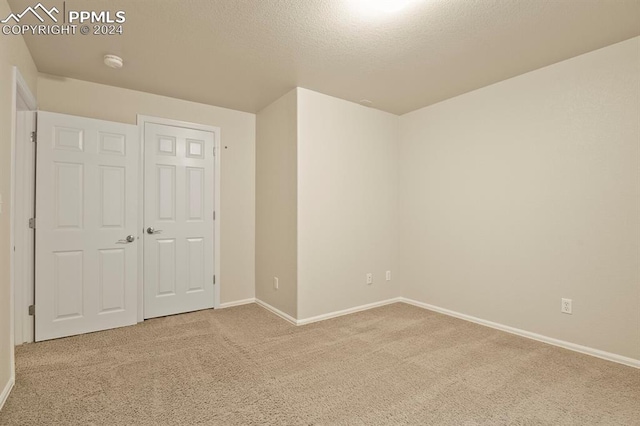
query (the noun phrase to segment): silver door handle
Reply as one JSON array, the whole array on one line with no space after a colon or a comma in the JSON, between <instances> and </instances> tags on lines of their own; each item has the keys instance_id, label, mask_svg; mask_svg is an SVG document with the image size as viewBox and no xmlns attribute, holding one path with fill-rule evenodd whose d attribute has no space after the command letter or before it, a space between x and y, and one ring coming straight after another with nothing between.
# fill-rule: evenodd
<instances>
[{"instance_id":1,"label":"silver door handle","mask_svg":"<svg viewBox=\"0 0 640 426\"><path fill-rule=\"evenodd\" d=\"M135 241L135 237L132 235L130 235L125 238L127 239L122 239L118 241L117 240L117 244L126 244L131 243Z\"/></svg>"},{"instance_id":2,"label":"silver door handle","mask_svg":"<svg viewBox=\"0 0 640 426\"><path fill-rule=\"evenodd\" d=\"M157 230L152 227L148 227L146 231L147 231L148 234L157 234L162 233L162 230Z\"/></svg>"}]
</instances>

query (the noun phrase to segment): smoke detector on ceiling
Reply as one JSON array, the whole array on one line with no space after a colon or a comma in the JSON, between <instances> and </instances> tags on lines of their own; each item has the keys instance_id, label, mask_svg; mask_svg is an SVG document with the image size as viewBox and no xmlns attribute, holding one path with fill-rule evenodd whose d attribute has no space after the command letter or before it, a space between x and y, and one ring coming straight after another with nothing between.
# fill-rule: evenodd
<instances>
[{"instance_id":1,"label":"smoke detector on ceiling","mask_svg":"<svg viewBox=\"0 0 640 426\"><path fill-rule=\"evenodd\" d=\"M122 68L123 66L123 60L121 57L114 55L105 55L104 57L104 61L105 65L111 68L118 69Z\"/></svg>"}]
</instances>

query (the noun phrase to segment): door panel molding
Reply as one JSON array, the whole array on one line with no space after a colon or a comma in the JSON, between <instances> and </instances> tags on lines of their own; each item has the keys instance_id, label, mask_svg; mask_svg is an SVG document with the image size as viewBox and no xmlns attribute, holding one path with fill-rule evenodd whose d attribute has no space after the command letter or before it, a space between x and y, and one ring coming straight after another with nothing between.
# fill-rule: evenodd
<instances>
[{"instance_id":1,"label":"door panel molding","mask_svg":"<svg viewBox=\"0 0 640 426\"><path fill-rule=\"evenodd\" d=\"M38 136L36 187L36 290L35 305L36 341L46 340L135 324L137 319L137 274L139 235L136 231L140 204L137 192L139 159L139 144L136 126L63 114L39 111L38 116Z\"/></svg>"},{"instance_id":2,"label":"door panel molding","mask_svg":"<svg viewBox=\"0 0 640 426\"><path fill-rule=\"evenodd\" d=\"M186 138L184 144L179 147L176 142L170 138L163 144L145 144L145 128L147 124L153 124L214 133L213 143L215 152L214 161L214 209L215 213L214 228L214 250L213 269L215 276L213 307L220 308L221 271L220 266L220 225L222 216L220 206L221 167L220 128L213 126L183 121L143 115L138 115L137 120L141 154L140 159L139 199L144 200L144 192L145 157L148 150L153 149L155 153L163 155L163 165L173 165L180 155L190 163L190 160L200 160L205 156L204 145L196 138ZM188 221L196 223L201 220L197 217L200 211L199 201L191 197L199 191L204 191L204 181L198 189L200 179L195 172L190 176L188 170L184 176L185 188L175 186L175 191L187 190L186 184L190 178L194 185L193 194L187 191L185 201L189 203L186 207L187 215L192 214ZM144 261L139 263L138 284L138 322L142 322L145 318L144 299ZM201 293L199 281L209 279L190 274L184 284L189 288L187 293ZM185 253L194 254L194 258L184 259L190 264L194 262L199 263L199 256L195 256L194 248L195 236L190 236L185 242ZM144 209L140 209L138 222L139 230L144 231L149 225L145 224ZM138 247L140 258L144 260L144 244ZM195 165L188 164L189 170L198 168L197 162Z\"/></svg>"}]
</instances>

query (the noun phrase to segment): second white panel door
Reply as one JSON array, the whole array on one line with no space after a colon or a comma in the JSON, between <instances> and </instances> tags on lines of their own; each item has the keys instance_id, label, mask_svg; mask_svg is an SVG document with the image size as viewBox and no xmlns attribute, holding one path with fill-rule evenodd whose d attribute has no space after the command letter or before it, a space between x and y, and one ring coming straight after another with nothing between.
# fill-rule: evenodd
<instances>
[{"instance_id":1,"label":"second white panel door","mask_svg":"<svg viewBox=\"0 0 640 426\"><path fill-rule=\"evenodd\" d=\"M146 123L144 128L145 150L144 209L144 319L210 308L214 307L214 159L215 133L158 124Z\"/></svg>"},{"instance_id":2,"label":"second white panel door","mask_svg":"<svg viewBox=\"0 0 640 426\"><path fill-rule=\"evenodd\" d=\"M37 118L38 128L36 194L36 248L35 299L36 303L35 324L36 341L68 336L135 324L137 317L137 295L136 291L138 264L137 238L138 200L139 143L136 126L40 111Z\"/></svg>"}]
</instances>

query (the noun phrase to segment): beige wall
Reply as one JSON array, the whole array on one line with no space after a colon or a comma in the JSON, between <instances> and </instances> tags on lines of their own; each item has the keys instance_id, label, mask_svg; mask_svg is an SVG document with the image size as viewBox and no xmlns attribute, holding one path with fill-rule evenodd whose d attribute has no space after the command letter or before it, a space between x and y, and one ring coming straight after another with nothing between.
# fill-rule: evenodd
<instances>
[{"instance_id":1,"label":"beige wall","mask_svg":"<svg viewBox=\"0 0 640 426\"><path fill-rule=\"evenodd\" d=\"M297 89L295 89L257 113L256 140L256 297L295 318L297 317ZM274 290L273 279L276 275L279 280L279 290Z\"/></svg>"},{"instance_id":2,"label":"beige wall","mask_svg":"<svg viewBox=\"0 0 640 426\"><path fill-rule=\"evenodd\" d=\"M298 90L298 318L302 319L400 296L398 281L385 282L385 270L395 270L397 207L397 159L398 117L394 115L304 89ZM374 273L374 283L367 286L365 277L368 272Z\"/></svg>"},{"instance_id":3,"label":"beige wall","mask_svg":"<svg viewBox=\"0 0 640 426\"><path fill-rule=\"evenodd\" d=\"M10 360L13 349L11 336L12 332L10 310L10 214L12 206L10 202L11 188L11 145L13 73L13 66L17 66L35 96L37 71L30 54L21 36L11 36L1 35L0 40L0 191L3 203L0 218L0 394L4 390L11 377L12 371ZM5 0L0 0L0 16L6 16L11 12Z\"/></svg>"},{"instance_id":4,"label":"beige wall","mask_svg":"<svg viewBox=\"0 0 640 426\"><path fill-rule=\"evenodd\" d=\"M400 267L404 296L472 316L640 360L640 286L639 263L640 223L639 196L640 38L635 38L403 115L400 120ZM573 299L573 316L560 313L560 305L562 297Z\"/></svg>"},{"instance_id":5,"label":"beige wall","mask_svg":"<svg viewBox=\"0 0 640 426\"><path fill-rule=\"evenodd\" d=\"M255 209L255 115L247 113L140 92L71 79L55 77L41 74L38 79L39 105L42 110L126 123L136 124L136 114L161 117L221 127L221 204L218 217L221 222L221 264L218 276L221 287L221 303L255 297L254 275Z\"/></svg>"}]
</instances>

